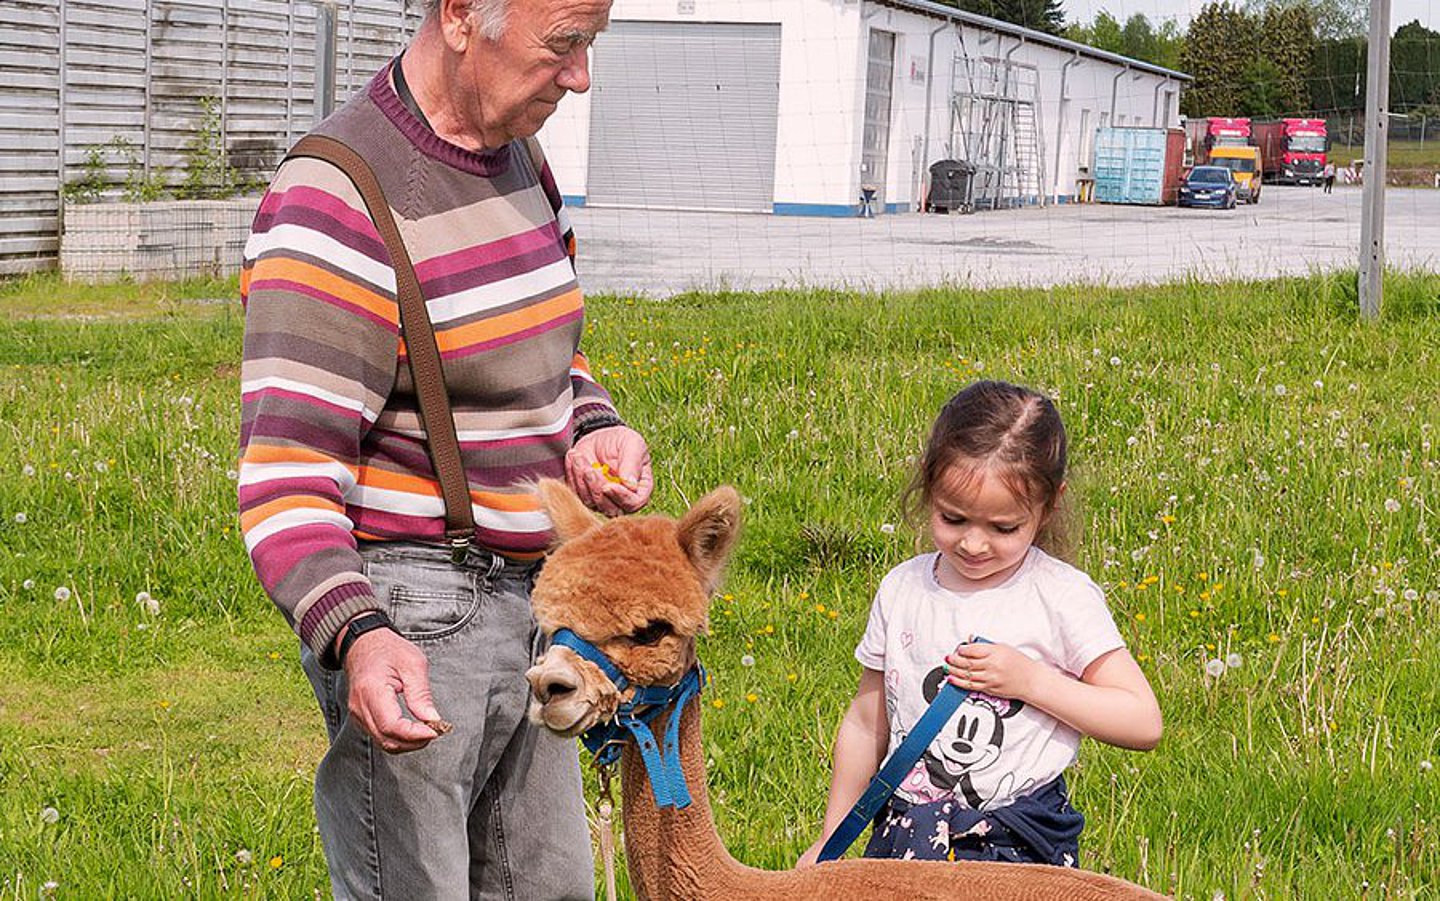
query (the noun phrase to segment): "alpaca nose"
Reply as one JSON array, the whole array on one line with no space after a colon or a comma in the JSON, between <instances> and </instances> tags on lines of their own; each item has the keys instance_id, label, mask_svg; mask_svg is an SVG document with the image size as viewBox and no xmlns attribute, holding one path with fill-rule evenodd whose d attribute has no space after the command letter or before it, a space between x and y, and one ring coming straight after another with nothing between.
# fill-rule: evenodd
<instances>
[{"instance_id":1,"label":"alpaca nose","mask_svg":"<svg viewBox=\"0 0 1440 901\"><path fill-rule=\"evenodd\" d=\"M568 678L559 674L551 674L539 680L535 687L535 692L539 701L543 704L555 699L563 697L575 691L578 686L575 682Z\"/></svg>"}]
</instances>

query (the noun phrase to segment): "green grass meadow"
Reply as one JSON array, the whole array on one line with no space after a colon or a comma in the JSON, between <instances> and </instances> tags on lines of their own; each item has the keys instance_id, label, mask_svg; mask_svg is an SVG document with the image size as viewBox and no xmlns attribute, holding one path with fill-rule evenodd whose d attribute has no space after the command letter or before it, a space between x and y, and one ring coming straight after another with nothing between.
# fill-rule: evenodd
<instances>
[{"instance_id":1,"label":"green grass meadow","mask_svg":"<svg viewBox=\"0 0 1440 901\"><path fill-rule=\"evenodd\" d=\"M860 295L828 293L694 294L663 301L607 297L592 299L586 348L628 419L649 437L657 470L655 510L672 513L723 481L746 497L746 530L700 651L714 679L703 698L711 783L723 838L741 861L784 868L815 838L827 791L829 745L859 673L852 652L880 576L916 550L916 533L899 519L898 497L935 411L959 387L978 377L1019 381L1054 393L1071 434L1078 562L1106 587L1114 615L1158 693L1167 723L1161 747L1142 755L1087 742L1071 778L1077 804L1088 816L1083 863L1186 898L1440 898L1440 487L1440 276L1393 276L1380 322L1358 322L1352 275L1249 284ZM329 891L310 802L310 774L324 747L324 729L297 660L297 644L254 581L236 525L234 481L242 320L232 283L79 289L39 276L0 285L0 898L313 897Z\"/></svg>"}]
</instances>

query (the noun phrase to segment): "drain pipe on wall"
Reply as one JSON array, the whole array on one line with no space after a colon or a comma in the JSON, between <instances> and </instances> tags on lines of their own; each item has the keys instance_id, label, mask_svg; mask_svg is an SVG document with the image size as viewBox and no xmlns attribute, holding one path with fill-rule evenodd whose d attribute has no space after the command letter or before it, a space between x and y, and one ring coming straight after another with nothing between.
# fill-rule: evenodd
<instances>
[{"instance_id":1,"label":"drain pipe on wall","mask_svg":"<svg viewBox=\"0 0 1440 901\"><path fill-rule=\"evenodd\" d=\"M1059 94L1057 109L1057 132L1055 154L1055 167L1053 171L1053 191L1057 204L1060 193L1060 169L1063 145L1066 132L1067 115L1069 111L1069 101L1067 90L1068 72L1071 66L1078 65L1082 61L1078 50L1073 57L1062 65Z\"/></svg>"},{"instance_id":2,"label":"drain pipe on wall","mask_svg":"<svg viewBox=\"0 0 1440 901\"><path fill-rule=\"evenodd\" d=\"M1168 123L1163 123L1159 121L1159 101L1161 91L1170 84L1166 79L1158 82L1153 92L1152 107L1152 125L1155 127L1166 127Z\"/></svg>"},{"instance_id":3,"label":"drain pipe on wall","mask_svg":"<svg viewBox=\"0 0 1440 901\"><path fill-rule=\"evenodd\" d=\"M1117 73L1112 80L1112 95L1109 114L1109 120L1108 124L1113 128L1116 123L1116 114L1118 94L1118 85L1121 78L1130 72L1130 68L1128 64Z\"/></svg>"},{"instance_id":4,"label":"drain pipe on wall","mask_svg":"<svg viewBox=\"0 0 1440 901\"><path fill-rule=\"evenodd\" d=\"M933 92L935 49L936 38L941 32L950 28L952 23L948 20L929 34L925 89L924 120L922 134L921 171L917 173L916 181L919 186L917 193L917 210L924 212L927 201L925 196L928 177L929 153Z\"/></svg>"}]
</instances>

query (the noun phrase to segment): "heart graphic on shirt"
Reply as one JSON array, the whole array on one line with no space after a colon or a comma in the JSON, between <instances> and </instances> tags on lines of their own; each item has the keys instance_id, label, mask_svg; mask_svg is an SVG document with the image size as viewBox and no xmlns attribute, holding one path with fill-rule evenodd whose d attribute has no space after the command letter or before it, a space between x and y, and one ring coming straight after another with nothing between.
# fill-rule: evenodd
<instances>
[{"instance_id":1,"label":"heart graphic on shirt","mask_svg":"<svg viewBox=\"0 0 1440 901\"><path fill-rule=\"evenodd\" d=\"M914 638L913 633L906 631L908 632L902 632L900 636L900 642L903 649L908 649L913 644Z\"/></svg>"}]
</instances>

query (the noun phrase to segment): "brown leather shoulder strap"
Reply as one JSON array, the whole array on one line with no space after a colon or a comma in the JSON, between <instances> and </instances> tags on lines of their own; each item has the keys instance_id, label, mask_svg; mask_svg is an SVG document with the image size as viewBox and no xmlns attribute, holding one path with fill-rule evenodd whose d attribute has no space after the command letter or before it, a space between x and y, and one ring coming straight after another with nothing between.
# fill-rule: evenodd
<instances>
[{"instance_id":1,"label":"brown leather shoulder strap","mask_svg":"<svg viewBox=\"0 0 1440 901\"><path fill-rule=\"evenodd\" d=\"M441 358L414 267L377 178L363 158L346 144L328 136L306 135L291 149L286 158L311 157L330 163L346 174L360 193L391 256L404 335L412 377L415 384L428 451L440 483L445 508L446 534L453 548L463 550L474 537L475 527L468 486L448 396L445 388Z\"/></svg>"}]
</instances>

